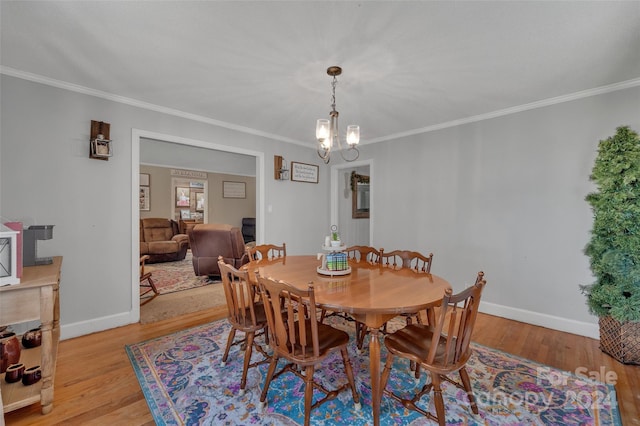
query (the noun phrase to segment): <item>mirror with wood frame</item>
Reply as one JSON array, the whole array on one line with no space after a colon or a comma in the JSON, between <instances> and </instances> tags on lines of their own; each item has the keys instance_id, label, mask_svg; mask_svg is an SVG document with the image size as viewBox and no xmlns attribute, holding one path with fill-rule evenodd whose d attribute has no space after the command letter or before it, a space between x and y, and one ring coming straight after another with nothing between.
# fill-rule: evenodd
<instances>
[{"instance_id":1,"label":"mirror with wood frame","mask_svg":"<svg viewBox=\"0 0 640 426\"><path fill-rule=\"evenodd\" d=\"M369 202L370 198L370 180L369 176L357 174L354 170L351 174L352 204L352 218L370 218L370 206Z\"/></svg>"}]
</instances>

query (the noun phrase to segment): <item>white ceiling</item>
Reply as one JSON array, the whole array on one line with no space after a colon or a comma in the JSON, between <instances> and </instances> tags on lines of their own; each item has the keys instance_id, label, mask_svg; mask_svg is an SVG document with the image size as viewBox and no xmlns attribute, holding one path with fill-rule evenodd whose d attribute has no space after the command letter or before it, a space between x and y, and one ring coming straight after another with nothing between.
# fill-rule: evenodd
<instances>
[{"instance_id":1,"label":"white ceiling","mask_svg":"<svg viewBox=\"0 0 640 426\"><path fill-rule=\"evenodd\" d=\"M609 86L624 87L640 85L640 1L549 1L513 2L499 1L439 2L343 1L337 2L285 1L1 1L0 71L7 74L126 98L125 102L145 103L157 109L168 108L229 127L293 143L314 144L316 119L329 116L332 80L326 73L327 66L338 65L344 68L335 91L342 132L348 123L361 125L361 143L376 142L473 119L526 108L558 98L572 98L577 93Z\"/></svg>"}]
</instances>

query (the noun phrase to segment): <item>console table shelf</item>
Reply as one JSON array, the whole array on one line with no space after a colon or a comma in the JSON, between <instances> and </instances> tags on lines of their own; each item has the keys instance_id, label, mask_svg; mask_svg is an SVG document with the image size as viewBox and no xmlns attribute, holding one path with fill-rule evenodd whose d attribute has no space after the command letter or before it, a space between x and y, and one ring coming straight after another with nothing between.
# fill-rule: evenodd
<instances>
[{"instance_id":1,"label":"console table shelf","mask_svg":"<svg viewBox=\"0 0 640 426\"><path fill-rule=\"evenodd\" d=\"M0 375L0 395L2 399L3 412L8 412L40 401L43 415L48 413L53 409L54 378L58 344L60 335L59 322L59 286L62 257L53 257L53 264L28 267L24 268L20 284L0 287L0 325L18 324L30 321L40 321L42 333L41 347L29 349L22 348L20 362L25 364L26 369L40 364L43 378L37 383L30 386L25 386L20 382L10 384L5 382L4 373Z\"/></svg>"}]
</instances>

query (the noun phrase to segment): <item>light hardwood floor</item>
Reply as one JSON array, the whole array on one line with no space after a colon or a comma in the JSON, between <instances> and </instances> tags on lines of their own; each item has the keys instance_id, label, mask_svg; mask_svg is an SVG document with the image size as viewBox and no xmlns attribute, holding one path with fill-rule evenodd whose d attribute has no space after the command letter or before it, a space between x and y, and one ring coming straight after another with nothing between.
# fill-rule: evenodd
<instances>
[{"instance_id":1,"label":"light hardwood floor","mask_svg":"<svg viewBox=\"0 0 640 426\"><path fill-rule=\"evenodd\" d=\"M144 325L136 324L60 342L55 380L54 410L48 415L41 415L39 403L5 415L6 425L154 425L153 420L141 390L124 349L125 345L164 335L224 317L227 309L223 307L185 315L181 317ZM582 367L589 371L614 371L618 379L616 387L623 425L640 425L640 366L624 366L600 351L596 340L560 332L488 315L480 314L473 338L475 342L568 371Z\"/></svg>"}]
</instances>

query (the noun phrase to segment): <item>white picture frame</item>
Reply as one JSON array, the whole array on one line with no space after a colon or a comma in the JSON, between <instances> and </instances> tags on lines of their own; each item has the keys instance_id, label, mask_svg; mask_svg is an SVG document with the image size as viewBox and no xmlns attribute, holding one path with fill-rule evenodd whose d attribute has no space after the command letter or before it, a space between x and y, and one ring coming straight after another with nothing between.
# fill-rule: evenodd
<instances>
[{"instance_id":1,"label":"white picture frame","mask_svg":"<svg viewBox=\"0 0 640 426\"><path fill-rule=\"evenodd\" d=\"M148 186L140 186L139 201L139 210L142 211L150 211L150 187Z\"/></svg>"},{"instance_id":2,"label":"white picture frame","mask_svg":"<svg viewBox=\"0 0 640 426\"><path fill-rule=\"evenodd\" d=\"M150 186L150 174L144 173L140 173L139 176L139 185L142 186Z\"/></svg>"}]
</instances>

